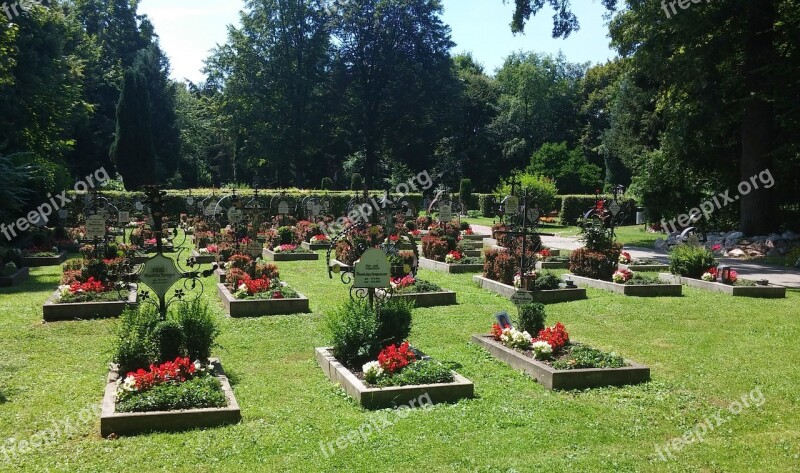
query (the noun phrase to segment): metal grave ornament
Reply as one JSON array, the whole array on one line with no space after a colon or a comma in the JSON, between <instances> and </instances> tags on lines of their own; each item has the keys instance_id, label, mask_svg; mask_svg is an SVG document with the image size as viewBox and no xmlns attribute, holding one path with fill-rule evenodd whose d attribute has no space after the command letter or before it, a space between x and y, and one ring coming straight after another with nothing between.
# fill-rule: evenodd
<instances>
[{"instance_id":1,"label":"metal grave ornament","mask_svg":"<svg viewBox=\"0 0 800 473\"><path fill-rule=\"evenodd\" d=\"M619 204L616 200L613 200L609 206L609 209L612 214L612 215L616 216L620 213L621 209L620 205Z\"/></svg>"},{"instance_id":2,"label":"metal grave ornament","mask_svg":"<svg viewBox=\"0 0 800 473\"><path fill-rule=\"evenodd\" d=\"M444 203L439 206L439 221L445 223L451 222L453 220L452 207L450 204L444 204Z\"/></svg>"},{"instance_id":3,"label":"metal grave ornament","mask_svg":"<svg viewBox=\"0 0 800 473\"><path fill-rule=\"evenodd\" d=\"M91 215L86 220L86 237L90 239L101 239L105 238L106 234L106 220L103 216L99 215Z\"/></svg>"},{"instance_id":4,"label":"metal grave ornament","mask_svg":"<svg viewBox=\"0 0 800 473\"><path fill-rule=\"evenodd\" d=\"M255 259L262 255L264 248L262 243L258 241L253 241L248 243L245 250L248 255Z\"/></svg>"},{"instance_id":5,"label":"metal grave ornament","mask_svg":"<svg viewBox=\"0 0 800 473\"><path fill-rule=\"evenodd\" d=\"M183 274L177 268L173 260L160 253L145 262L144 267L139 277L140 281L150 287L159 298L165 297L170 288L178 281L183 278Z\"/></svg>"},{"instance_id":6,"label":"metal grave ornament","mask_svg":"<svg viewBox=\"0 0 800 473\"><path fill-rule=\"evenodd\" d=\"M384 252L379 249L369 249L362 255L360 260L355 263L354 275L355 279L354 288L369 288L380 289L389 287L391 284L391 269L389 261Z\"/></svg>"},{"instance_id":7,"label":"metal grave ornament","mask_svg":"<svg viewBox=\"0 0 800 473\"><path fill-rule=\"evenodd\" d=\"M541 215L540 214L539 210L535 208L531 208L527 210L527 217L528 221L532 223L538 221Z\"/></svg>"},{"instance_id":8,"label":"metal grave ornament","mask_svg":"<svg viewBox=\"0 0 800 473\"><path fill-rule=\"evenodd\" d=\"M285 215L289 214L290 210L290 206L288 202L286 201L281 201L278 203L277 210L278 214Z\"/></svg>"},{"instance_id":9,"label":"metal grave ornament","mask_svg":"<svg viewBox=\"0 0 800 473\"><path fill-rule=\"evenodd\" d=\"M519 290L512 295L511 300L515 305L519 306L532 303L534 299L532 294L530 292L526 291Z\"/></svg>"},{"instance_id":10,"label":"metal grave ornament","mask_svg":"<svg viewBox=\"0 0 800 473\"><path fill-rule=\"evenodd\" d=\"M237 223L241 221L243 216L243 211L235 207L232 207L228 210L227 215L229 222L233 223Z\"/></svg>"},{"instance_id":11,"label":"metal grave ornament","mask_svg":"<svg viewBox=\"0 0 800 473\"><path fill-rule=\"evenodd\" d=\"M118 223L121 225L126 224L130 222L130 213L126 211L120 211L118 214Z\"/></svg>"}]
</instances>

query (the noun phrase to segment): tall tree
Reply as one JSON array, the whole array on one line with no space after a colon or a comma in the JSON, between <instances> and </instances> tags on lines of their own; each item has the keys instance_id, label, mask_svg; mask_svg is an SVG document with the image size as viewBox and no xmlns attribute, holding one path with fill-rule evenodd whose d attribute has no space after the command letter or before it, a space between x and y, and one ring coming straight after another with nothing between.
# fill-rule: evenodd
<instances>
[{"instance_id":1,"label":"tall tree","mask_svg":"<svg viewBox=\"0 0 800 473\"><path fill-rule=\"evenodd\" d=\"M117 132L111 151L111 157L122 177L126 190L136 190L145 185L157 184L155 152L153 144L153 136L150 119L150 103L149 88L145 76L135 68L130 68L124 75L122 91L117 109Z\"/></svg>"}]
</instances>

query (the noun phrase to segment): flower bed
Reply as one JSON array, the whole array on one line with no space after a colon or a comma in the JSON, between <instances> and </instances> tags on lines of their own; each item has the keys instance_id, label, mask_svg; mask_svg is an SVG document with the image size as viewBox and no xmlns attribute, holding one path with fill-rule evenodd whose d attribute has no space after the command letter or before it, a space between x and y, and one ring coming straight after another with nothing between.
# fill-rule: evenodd
<instances>
[{"instance_id":1,"label":"flower bed","mask_svg":"<svg viewBox=\"0 0 800 473\"><path fill-rule=\"evenodd\" d=\"M668 273L660 273L659 276L662 281L669 282L675 284L682 284L691 287L709 291L724 293L732 296L762 298L786 298L786 288L781 286L769 285L764 286L753 283L753 285L738 285L725 284L718 282L679 276Z\"/></svg>"},{"instance_id":2,"label":"flower bed","mask_svg":"<svg viewBox=\"0 0 800 473\"><path fill-rule=\"evenodd\" d=\"M223 304L228 315L235 318L244 317L250 317L304 313L310 312L309 299L303 295L295 292L296 297L292 298L262 298L241 299L234 296L225 284L218 284L217 287L219 297Z\"/></svg>"},{"instance_id":3,"label":"flower bed","mask_svg":"<svg viewBox=\"0 0 800 473\"><path fill-rule=\"evenodd\" d=\"M474 386L472 382L455 372L451 372L453 381L444 383L382 387L368 385L363 378L363 372L360 376L343 366L333 355L330 348L315 348L315 355L318 363L327 377L334 383L339 385L364 408L373 409L405 404L418 399L422 396L427 395L433 403L453 402L474 396ZM419 357L424 359L424 354Z\"/></svg>"},{"instance_id":4,"label":"flower bed","mask_svg":"<svg viewBox=\"0 0 800 473\"><path fill-rule=\"evenodd\" d=\"M82 320L97 318L111 318L120 316L126 307L137 304L137 293L133 290L129 291L127 300L119 300L118 291L111 291L110 296L117 300L112 301L86 302L61 302L63 288L58 288L43 305L43 317L44 321Z\"/></svg>"},{"instance_id":5,"label":"flower bed","mask_svg":"<svg viewBox=\"0 0 800 473\"><path fill-rule=\"evenodd\" d=\"M562 276L565 280L570 279L579 285L600 289L628 296L645 297L677 297L682 295L682 286L678 284L663 283L658 281L647 281L641 284L634 282L632 273L627 272L631 274L630 279L624 280L618 277L616 282L605 281L568 274ZM628 276L620 276L624 278Z\"/></svg>"},{"instance_id":6,"label":"flower bed","mask_svg":"<svg viewBox=\"0 0 800 473\"><path fill-rule=\"evenodd\" d=\"M301 243L302 248L310 251L325 250L329 249L331 245L330 239L323 235L316 235L310 239L310 241Z\"/></svg>"},{"instance_id":7,"label":"flower bed","mask_svg":"<svg viewBox=\"0 0 800 473\"><path fill-rule=\"evenodd\" d=\"M218 253L218 247L215 245L209 245L204 248L197 249L192 251L192 256L195 260L197 264L210 264L216 262L219 256Z\"/></svg>"},{"instance_id":8,"label":"flower bed","mask_svg":"<svg viewBox=\"0 0 800 473\"><path fill-rule=\"evenodd\" d=\"M148 372L132 373L123 380L115 368L110 372L103 402L101 420L101 436L106 437L113 435L131 435L154 431L174 431L217 426L235 423L241 421L241 412L228 380L218 360L212 358L208 369L194 365L181 371L193 371L188 376L181 372L173 376L169 373L169 367L164 364ZM205 407L177 407L171 410L160 410L164 405L159 398L167 399L172 403L194 405L200 400ZM161 384L148 390L138 390L135 394L131 390L143 384L154 385L160 378ZM194 376L200 369L206 372L203 376ZM158 396L159 388L166 395ZM130 410L134 407L132 412L121 412L121 410ZM185 381L179 382L180 377Z\"/></svg>"},{"instance_id":9,"label":"flower bed","mask_svg":"<svg viewBox=\"0 0 800 473\"><path fill-rule=\"evenodd\" d=\"M12 273L10 265L7 272L0 272L0 287L10 287L18 285L28 279L29 275L29 267L24 267L16 269L15 265ZM0 268L0 271L4 269L6 268Z\"/></svg>"},{"instance_id":10,"label":"flower bed","mask_svg":"<svg viewBox=\"0 0 800 473\"><path fill-rule=\"evenodd\" d=\"M532 291L533 301L545 304L566 302L585 299L588 297L584 288L559 288L561 289ZM519 290L513 286L505 284L485 277L481 275L473 275L473 281L477 283L479 287L489 290L509 299Z\"/></svg>"},{"instance_id":11,"label":"flower bed","mask_svg":"<svg viewBox=\"0 0 800 473\"><path fill-rule=\"evenodd\" d=\"M453 291L444 290L438 286L430 282L408 275L402 278L395 278L390 281L394 290L394 298L404 300L413 301L416 308L421 308L452 305L457 304L457 294Z\"/></svg>"},{"instance_id":12,"label":"flower bed","mask_svg":"<svg viewBox=\"0 0 800 473\"><path fill-rule=\"evenodd\" d=\"M421 268L443 272L451 274L459 274L477 272L481 272L483 269L483 262L475 263L466 263L460 262L452 264L432 260L425 258L420 258L419 265Z\"/></svg>"},{"instance_id":13,"label":"flower bed","mask_svg":"<svg viewBox=\"0 0 800 473\"><path fill-rule=\"evenodd\" d=\"M472 341L485 348L494 356L516 368L521 369L543 384L547 389L577 389L613 385L633 384L649 380L649 368L625 360L614 353L605 353L584 345L572 343L565 328L560 322L554 326L541 329L535 339L528 333L509 326L502 327L498 324L493 324L491 336L476 335L472 336Z\"/></svg>"},{"instance_id":14,"label":"flower bed","mask_svg":"<svg viewBox=\"0 0 800 473\"><path fill-rule=\"evenodd\" d=\"M37 267L56 266L62 264L67 258L67 251L62 251L59 253L33 253L29 255L23 256L22 260L23 266L30 267Z\"/></svg>"},{"instance_id":15,"label":"flower bed","mask_svg":"<svg viewBox=\"0 0 800 473\"><path fill-rule=\"evenodd\" d=\"M269 261L297 261L318 260L320 256L316 253L298 246L290 244L281 245L271 249L266 248L263 252L264 258Z\"/></svg>"}]
</instances>

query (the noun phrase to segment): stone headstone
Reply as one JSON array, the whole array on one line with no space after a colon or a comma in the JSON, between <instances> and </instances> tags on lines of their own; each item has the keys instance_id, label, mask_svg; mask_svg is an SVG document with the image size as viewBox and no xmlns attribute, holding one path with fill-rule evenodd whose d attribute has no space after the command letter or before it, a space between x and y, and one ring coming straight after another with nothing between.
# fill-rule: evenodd
<instances>
[{"instance_id":1,"label":"stone headstone","mask_svg":"<svg viewBox=\"0 0 800 473\"><path fill-rule=\"evenodd\" d=\"M90 239L99 238L104 238L106 234L106 219L99 215L91 215L86 220L86 237Z\"/></svg>"},{"instance_id":2,"label":"stone headstone","mask_svg":"<svg viewBox=\"0 0 800 473\"><path fill-rule=\"evenodd\" d=\"M130 216L129 212L125 211L120 211L118 214L118 223L121 224L126 224L130 222Z\"/></svg>"},{"instance_id":3,"label":"stone headstone","mask_svg":"<svg viewBox=\"0 0 800 473\"><path fill-rule=\"evenodd\" d=\"M286 201L280 201L278 205L278 214L280 214L284 215L289 214L289 211L290 207L288 202Z\"/></svg>"},{"instance_id":4,"label":"stone headstone","mask_svg":"<svg viewBox=\"0 0 800 473\"><path fill-rule=\"evenodd\" d=\"M510 195L505 198L503 202L504 207L506 215L518 215L520 210L519 205L519 200L516 196Z\"/></svg>"},{"instance_id":5,"label":"stone headstone","mask_svg":"<svg viewBox=\"0 0 800 473\"><path fill-rule=\"evenodd\" d=\"M451 205L447 204L443 204L439 206L439 222L450 222L453 218Z\"/></svg>"}]
</instances>

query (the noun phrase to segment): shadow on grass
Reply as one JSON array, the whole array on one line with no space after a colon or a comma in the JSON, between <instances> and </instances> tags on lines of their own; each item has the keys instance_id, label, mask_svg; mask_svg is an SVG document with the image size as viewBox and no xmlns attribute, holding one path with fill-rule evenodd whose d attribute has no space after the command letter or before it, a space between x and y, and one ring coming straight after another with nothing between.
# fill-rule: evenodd
<instances>
[{"instance_id":1,"label":"shadow on grass","mask_svg":"<svg viewBox=\"0 0 800 473\"><path fill-rule=\"evenodd\" d=\"M8 398L5 395L2 389L0 389L0 404L3 404L8 402Z\"/></svg>"},{"instance_id":2,"label":"shadow on grass","mask_svg":"<svg viewBox=\"0 0 800 473\"><path fill-rule=\"evenodd\" d=\"M51 291L55 291L57 283L53 283L52 278L48 278L40 276L30 276L25 282L19 285L8 288L4 288L0 289L0 294L9 294L9 295L25 293Z\"/></svg>"},{"instance_id":3,"label":"shadow on grass","mask_svg":"<svg viewBox=\"0 0 800 473\"><path fill-rule=\"evenodd\" d=\"M654 249L654 240L636 240L634 241L626 242L624 245L627 247L636 247L650 250Z\"/></svg>"}]
</instances>

